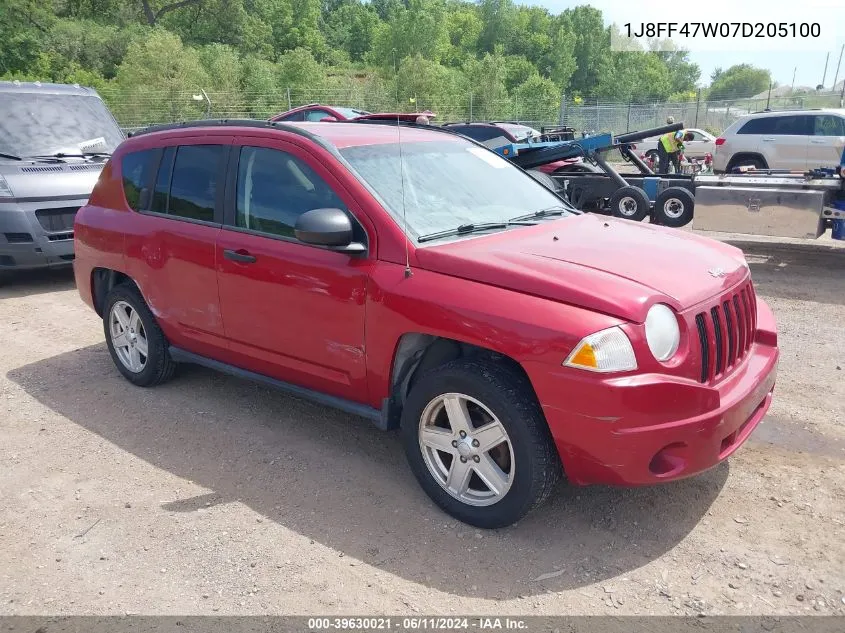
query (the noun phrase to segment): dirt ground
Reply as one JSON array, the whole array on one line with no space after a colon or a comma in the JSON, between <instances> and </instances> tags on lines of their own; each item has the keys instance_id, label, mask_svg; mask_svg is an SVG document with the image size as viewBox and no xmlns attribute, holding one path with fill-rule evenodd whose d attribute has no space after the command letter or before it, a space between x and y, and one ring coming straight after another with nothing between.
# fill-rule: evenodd
<instances>
[{"instance_id":1,"label":"dirt ground","mask_svg":"<svg viewBox=\"0 0 845 633\"><path fill-rule=\"evenodd\" d=\"M774 404L766 420L728 463L688 481L637 489L559 487L551 502L511 528L482 533L450 519L429 502L409 473L396 434L383 434L368 422L200 368L185 367L174 381L153 390L137 389L121 378L109 359L99 319L79 299L70 272L29 274L0 288L0 614L606 614L845 614L845 251L829 242L791 243L736 240L747 253L760 295L769 301L778 319L782 357Z\"/></svg>"}]
</instances>

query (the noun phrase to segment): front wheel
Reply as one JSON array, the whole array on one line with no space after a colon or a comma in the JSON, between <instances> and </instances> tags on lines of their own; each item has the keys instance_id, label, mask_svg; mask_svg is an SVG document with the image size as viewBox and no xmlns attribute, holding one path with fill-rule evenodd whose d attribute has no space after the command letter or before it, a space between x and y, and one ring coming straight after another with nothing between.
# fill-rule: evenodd
<instances>
[{"instance_id":1,"label":"front wheel","mask_svg":"<svg viewBox=\"0 0 845 633\"><path fill-rule=\"evenodd\" d=\"M650 203L649 199L645 191L637 187L631 186L626 186L620 188L613 193L609 200L609 206L611 214L616 217L636 221L641 221L649 214Z\"/></svg>"},{"instance_id":2,"label":"front wheel","mask_svg":"<svg viewBox=\"0 0 845 633\"><path fill-rule=\"evenodd\" d=\"M546 499L560 476L560 463L546 422L532 390L523 377L505 367L486 361L459 359L429 371L416 382L404 406L401 425L403 445L411 468L422 488L439 507L452 516L473 526L490 529L511 525Z\"/></svg>"}]
</instances>

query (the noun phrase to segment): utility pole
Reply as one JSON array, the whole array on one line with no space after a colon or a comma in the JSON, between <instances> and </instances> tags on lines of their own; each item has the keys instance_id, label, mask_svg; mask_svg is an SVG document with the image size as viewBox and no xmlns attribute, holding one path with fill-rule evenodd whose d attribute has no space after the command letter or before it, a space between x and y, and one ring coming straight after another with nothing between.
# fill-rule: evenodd
<instances>
[{"instance_id":1,"label":"utility pole","mask_svg":"<svg viewBox=\"0 0 845 633\"><path fill-rule=\"evenodd\" d=\"M838 78L843 55L843 52L845 52L845 44L841 47L839 59L837 65L836 72L833 83L832 88L835 91Z\"/></svg>"},{"instance_id":2,"label":"utility pole","mask_svg":"<svg viewBox=\"0 0 845 633\"><path fill-rule=\"evenodd\" d=\"M766 110L768 111L770 107L770 102L772 87L772 83L770 80L770 83L768 93L766 106Z\"/></svg>"},{"instance_id":3,"label":"utility pole","mask_svg":"<svg viewBox=\"0 0 845 633\"><path fill-rule=\"evenodd\" d=\"M826 56L825 68L824 71L823 78L821 84L822 90L823 88L825 83L828 64L829 58L829 51Z\"/></svg>"},{"instance_id":4,"label":"utility pole","mask_svg":"<svg viewBox=\"0 0 845 633\"><path fill-rule=\"evenodd\" d=\"M794 69L792 82L791 91L792 92L794 92L794 87L797 70L797 65Z\"/></svg>"}]
</instances>

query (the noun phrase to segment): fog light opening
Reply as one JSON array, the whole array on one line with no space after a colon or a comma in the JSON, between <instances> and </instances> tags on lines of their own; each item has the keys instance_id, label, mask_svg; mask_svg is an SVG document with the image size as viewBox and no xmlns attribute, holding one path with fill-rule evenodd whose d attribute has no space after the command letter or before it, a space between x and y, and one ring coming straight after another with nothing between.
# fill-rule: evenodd
<instances>
[{"instance_id":1,"label":"fog light opening","mask_svg":"<svg viewBox=\"0 0 845 633\"><path fill-rule=\"evenodd\" d=\"M649 464L649 469L651 473L657 477L668 477L673 476L682 471L686 464L686 460L679 454L687 447L686 443L678 442L668 445L663 448L654 455Z\"/></svg>"}]
</instances>

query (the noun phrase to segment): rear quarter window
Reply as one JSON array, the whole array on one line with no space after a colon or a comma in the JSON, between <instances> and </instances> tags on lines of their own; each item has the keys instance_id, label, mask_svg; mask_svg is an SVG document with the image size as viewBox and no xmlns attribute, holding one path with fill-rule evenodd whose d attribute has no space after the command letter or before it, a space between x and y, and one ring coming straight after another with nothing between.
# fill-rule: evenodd
<instances>
[{"instance_id":1,"label":"rear quarter window","mask_svg":"<svg viewBox=\"0 0 845 633\"><path fill-rule=\"evenodd\" d=\"M771 134L774 127L774 117L760 117L762 118L750 119L737 130L737 134Z\"/></svg>"},{"instance_id":2,"label":"rear quarter window","mask_svg":"<svg viewBox=\"0 0 845 633\"><path fill-rule=\"evenodd\" d=\"M130 208L137 211L142 210L142 190L146 189L150 180L150 172L155 151L154 149L126 153L121 159L121 172L125 197Z\"/></svg>"}]
</instances>

